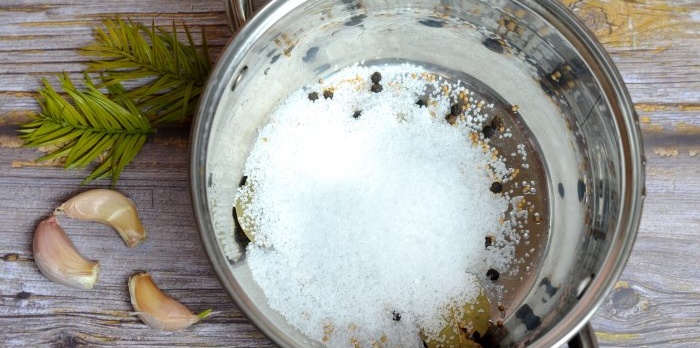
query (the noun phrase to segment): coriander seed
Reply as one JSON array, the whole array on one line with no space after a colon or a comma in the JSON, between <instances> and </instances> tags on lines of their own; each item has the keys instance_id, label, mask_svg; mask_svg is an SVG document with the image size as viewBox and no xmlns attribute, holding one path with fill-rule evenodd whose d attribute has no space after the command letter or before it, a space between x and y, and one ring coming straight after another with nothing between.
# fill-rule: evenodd
<instances>
[{"instance_id":1,"label":"coriander seed","mask_svg":"<svg viewBox=\"0 0 700 348\"><path fill-rule=\"evenodd\" d=\"M486 236L485 239L485 247L487 248L493 245L494 243L493 237L491 236Z\"/></svg>"},{"instance_id":2,"label":"coriander seed","mask_svg":"<svg viewBox=\"0 0 700 348\"><path fill-rule=\"evenodd\" d=\"M323 95L324 99L332 99L334 95L333 90L331 89L326 89L325 91L324 89Z\"/></svg>"}]
</instances>

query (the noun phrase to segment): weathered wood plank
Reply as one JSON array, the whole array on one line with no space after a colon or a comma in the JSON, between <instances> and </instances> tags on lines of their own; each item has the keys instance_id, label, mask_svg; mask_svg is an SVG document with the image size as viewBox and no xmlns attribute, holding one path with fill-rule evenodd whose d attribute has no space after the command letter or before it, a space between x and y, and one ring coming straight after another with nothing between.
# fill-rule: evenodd
<instances>
[{"instance_id":1,"label":"weathered wood plank","mask_svg":"<svg viewBox=\"0 0 700 348\"><path fill-rule=\"evenodd\" d=\"M700 60L699 40L700 24L698 17L700 10L697 1L689 0L675 1L653 0L627 1L599 0L561 0L567 5L581 18L604 45L614 60L626 83L641 119L642 130L646 133L659 133L670 134L675 133L700 135L700 71L697 67Z\"/></svg>"},{"instance_id":2,"label":"weathered wood plank","mask_svg":"<svg viewBox=\"0 0 700 348\"><path fill-rule=\"evenodd\" d=\"M103 225L60 218L61 223L77 247L86 257L101 261L100 280L92 291L74 290L51 282L41 275L32 260L31 241L35 225L64 200L89 187L80 187L79 182L86 172L68 172L56 167L12 166L17 162L30 162L38 155L35 150L17 148L7 142L5 147L0 147L0 193L5 197L0 204L0 258L0 340L3 346L74 346L78 344L93 346L109 345L134 346L161 345L203 346L220 345L237 347L270 346L270 342L247 321L218 283L201 244L194 222L188 188L186 132L182 129L160 134L146 146L143 153L124 175L117 188L133 199L138 206L150 238L141 245L132 249L127 248L115 232ZM168 333L151 330L128 313L132 310L128 297L127 278L137 270L146 270L152 273L156 282L168 293L196 311L213 308L217 314L188 330L175 333ZM2 127L2 136L9 137L13 130L9 127Z\"/></svg>"},{"instance_id":3,"label":"weathered wood plank","mask_svg":"<svg viewBox=\"0 0 700 348\"><path fill-rule=\"evenodd\" d=\"M0 255L17 255L18 261L0 261L0 293L3 299L0 309L0 337L29 345L50 344L71 340L91 345L178 344L194 345L215 343L236 346L258 346L267 342L248 324L215 280L196 234L187 191L185 134L161 134L147 146L120 183L119 188L132 197L140 207L150 235L148 242L134 249L127 249L113 231L101 225L61 220L78 247L89 257L102 260L102 276L96 289L91 292L72 290L49 282L39 273L31 260L31 233L36 223L63 200L82 189L78 185L83 173L63 171L54 167L12 167L11 162L32 160L36 155L33 150L5 147L0 149L0 191L15 198L0 202L0 219L6 222L0 230ZM633 346L643 344L697 343L700 338L698 330L700 281L697 268L688 267L689 258L700 250L699 218L696 210L687 208L697 205L700 186L697 157L684 154L666 156L653 153L654 144L665 144L665 139L648 139L647 156L649 160L648 195L644 217L634 252L616 290L594 318L593 323L602 343L614 346ZM183 333L163 334L146 328L127 313L130 309L125 283L132 270L124 266L132 264L138 269L150 270L165 290L197 311L210 307L223 312ZM689 150L700 150L700 143L684 145ZM25 327L30 322L47 330Z\"/></svg>"},{"instance_id":4,"label":"weathered wood plank","mask_svg":"<svg viewBox=\"0 0 700 348\"><path fill-rule=\"evenodd\" d=\"M174 20L177 25L184 23L189 26L197 43L201 42L200 33L205 33L214 59L218 56L223 46L232 37L226 21L224 1L140 1L132 0L112 2L74 1L59 0L51 1L29 1L11 0L0 3L0 81L4 84L0 88L0 124L19 124L27 121L29 113L39 111L34 98L42 77L52 78L58 73L67 72L74 79L80 78L89 58L76 51L93 40L93 28L100 26L102 20L119 17L149 24L170 27Z\"/></svg>"},{"instance_id":5,"label":"weathered wood plank","mask_svg":"<svg viewBox=\"0 0 700 348\"><path fill-rule=\"evenodd\" d=\"M659 346L696 347L700 344L700 272L696 264L700 256L700 216L697 211L700 206L700 157L696 155L700 149L700 139L693 137L692 141L678 140L673 142L686 144L670 146L680 150L678 154L659 153L655 148L667 146L667 138L648 138L646 155L648 159L647 192L643 218L633 252L623 274L614 291L597 313L592 322L601 344L619 347Z\"/></svg>"},{"instance_id":6,"label":"weathered wood plank","mask_svg":"<svg viewBox=\"0 0 700 348\"><path fill-rule=\"evenodd\" d=\"M91 40L92 29L103 19L118 15L149 23L154 20L157 25L169 25L173 20L185 22L196 32L203 30L207 35L209 43L217 51L230 39L222 0L194 1L135 1L103 2L58 0L49 2L11 0L0 6L0 75L5 86L0 94L0 124L15 124L26 121L27 112L37 110L31 94L39 85L39 78L64 71L78 75L86 59L74 51ZM700 72L697 68L700 24L697 20L699 7L694 0L671 1L655 0L634 1L562 0L584 20L608 49L625 79L634 101L641 104L658 103L691 106L698 106L697 92L700 88ZM698 118L700 111L689 111L692 118Z\"/></svg>"},{"instance_id":7,"label":"weathered wood plank","mask_svg":"<svg viewBox=\"0 0 700 348\"><path fill-rule=\"evenodd\" d=\"M117 15L168 26L174 20L187 23L196 33L204 30L216 57L229 38L223 0L124 0L113 2L78 0L4 0L0 7L0 195L0 297L0 343L10 347L39 346L214 346L251 347L273 346L244 317L220 286L201 246L191 210L187 169L187 129L173 128L158 133L122 175L118 188L136 200L150 234L149 241L134 249L127 249L114 231L99 224L60 220L82 253L102 262L102 277L93 291L72 290L50 282L39 273L32 260L31 241L34 226L66 198L87 188L78 185L88 172L65 171L59 167L34 165L38 151L20 148L14 126L27 120L28 113L37 109L33 97L40 79L64 71L78 78L86 58L75 51L90 41L92 29L103 19ZM645 0L627 1L605 0L561 0L583 19L610 52L627 84L640 117L648 163L646 207L634 251L615 290L591 321L603 346L700 346L700 270L695 264L700 256L700 131L700 19L698 0ZM182 332L167 333L150 330L132 315L125 281L135 269L149 270L164 290L196 311L213 307L219 314ZM93 186L108 186L103 182Z\"/></svg>"}]
</instances>

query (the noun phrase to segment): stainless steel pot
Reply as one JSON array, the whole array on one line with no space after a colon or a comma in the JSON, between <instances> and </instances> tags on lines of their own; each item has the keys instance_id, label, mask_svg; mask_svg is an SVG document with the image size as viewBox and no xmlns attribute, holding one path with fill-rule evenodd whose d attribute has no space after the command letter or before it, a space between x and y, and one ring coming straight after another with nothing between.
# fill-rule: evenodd
<instances>
[{"instance_id":1,"label":"stainless steel pot","mask_svg":"<svg viewBox=\"0 0 700 348\"><path fill-rule=\"evenodd\" d=\"M567 9L554 0L419 0L408 2L397 0L276 0L253 17L223 53L205 91L192 132L192 189L195 213L204 244L224 286L254 324L279 345L293 347L319 346L290 327L280 315L269 308L263 294L251 277L240 243L235 239L232 206L244 162L256 136L257 129L267 121L267 115L288 93L356 62L410 61L443 72L467 76L494 91L500 99L518 106L520 120L533 136L543 157L541 170L546 179L548 213L538 266L521 279L511 281L514 295L502 329L494 330L492 337L499 346L553 347L569 342L571 346L596 346L596 340L586 323L612 288L622 270L633 245L640 218L644 193L644 160L637 118L623 83L612 62L590 32ZM240 19L249 7L249 1L229 2L230 17Z\"/></svg>"}]
</instances>

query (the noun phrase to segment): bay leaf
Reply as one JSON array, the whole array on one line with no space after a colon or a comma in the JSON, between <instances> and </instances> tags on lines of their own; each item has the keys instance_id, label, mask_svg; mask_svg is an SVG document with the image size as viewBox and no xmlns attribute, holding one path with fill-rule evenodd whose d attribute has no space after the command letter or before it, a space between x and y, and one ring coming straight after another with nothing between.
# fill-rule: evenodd
<instances>
[{"instance_id":1,"label":"bay leaf","mask_svg":"<svg viewBox=\"0 0 700 348\"><path fill-rule=\"evenodd\" d=\"M474 300L459 307L448 308L445 318L445 326L436 337L429 338L422 334L421 335L428 348L476 348L482 346L470 338L474 333L485 335L489 325L490 303L488 298L482 288L479 294Z\"/></svg>"},{"instance_id":2,"label":"bay leaf","mask_svg":"<svg viewBox=\"0 0 700 348\"><path fill-rule=\"evenodd\" d=\"M247 211L253 199L255 191L254 187L254 183L252 180L248 179L244 185L240 187L236 195L234 204L237 219L239 224L245 235L251 242L256 242L254 237L257 232L257 227L254 220Z\"/></svg>"}]
</instances>

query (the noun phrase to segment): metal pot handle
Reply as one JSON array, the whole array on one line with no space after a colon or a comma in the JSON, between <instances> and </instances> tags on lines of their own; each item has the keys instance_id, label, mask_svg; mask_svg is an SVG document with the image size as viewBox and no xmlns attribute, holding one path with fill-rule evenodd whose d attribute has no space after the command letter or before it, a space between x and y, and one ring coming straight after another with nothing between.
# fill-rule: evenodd
<instances>
[{"instance_id":1,"label":"metal pot handle","mask_svg":"<svg viewBox=\"0 0 700 348\"><path fill-rule=\"evenodd\" d=\"M233 33L236 33L251 16L253 12L253 0L225 0L226 7L226 11L228 19L229 25Z\"/></svg>"},{"instance_id":2,"label":"metal pot handle","mask_svg":"<svg viewBox=\"0 0 700 348\"><path fill-rule=\"evenodd\" d=\"M569 340L568 345L569 348L597 348L599 347L597 339L590 323L587 323L576 335Z\"/></svg>"}]
</instances>

